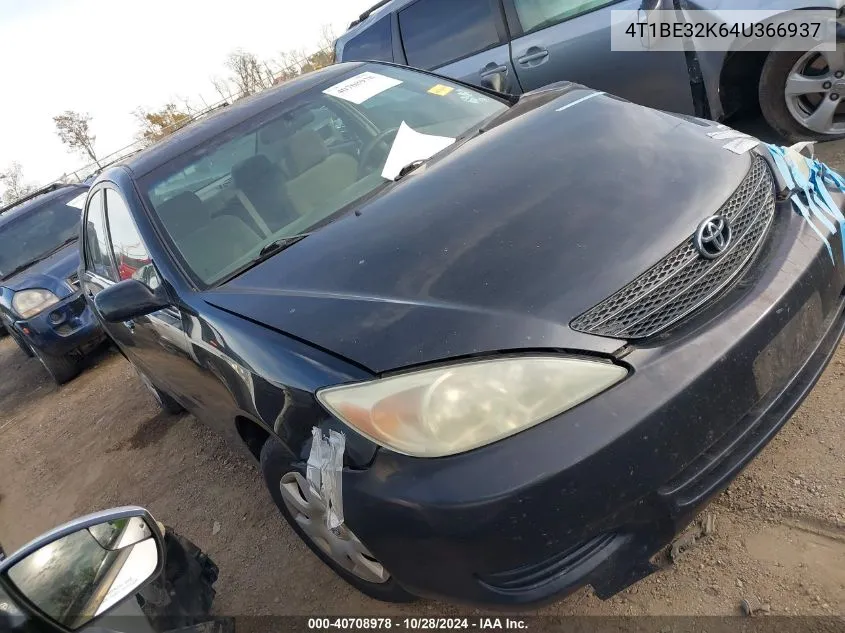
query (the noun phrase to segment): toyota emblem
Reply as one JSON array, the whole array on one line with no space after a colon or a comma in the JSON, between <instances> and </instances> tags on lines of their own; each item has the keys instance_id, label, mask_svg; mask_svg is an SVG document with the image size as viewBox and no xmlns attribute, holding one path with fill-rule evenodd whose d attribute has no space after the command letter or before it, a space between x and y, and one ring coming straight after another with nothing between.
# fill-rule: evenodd
<instances>
[{"instance_id":1,"label":"toyota emblem","mask_svg":"<svg viewBox=\"0 0 845 633\"><path fill-rule=\"evenodd\" d=\"M706 219L699 225L694 237L694 244L701 256L707 259L715 259L724 253L729 247L732 237L732 231L728 220L722 216L713 216Z\"/></svg>"}]
</instances>

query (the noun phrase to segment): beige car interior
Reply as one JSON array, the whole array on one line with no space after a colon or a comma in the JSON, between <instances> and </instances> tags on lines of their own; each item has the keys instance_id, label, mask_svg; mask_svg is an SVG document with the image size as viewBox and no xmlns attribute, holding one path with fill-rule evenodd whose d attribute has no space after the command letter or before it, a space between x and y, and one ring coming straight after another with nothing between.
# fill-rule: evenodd
<instances>
[{"instance_id":1,"label":"beige car interior","mask_svg":"<svg viewBox=\"0 0 845 633\"><path fill-rule=\"evenodd\" d=\"M262 241L261 237L243 221L233 215L222 215L214 218L210 217L208 210L196 194L189 192L182 192L157 206L159 217L184 257L201 277L212 278L222 271L227 264L256 248Z\"/></svg>"},{"instance_id":2,"label":"beige car interior","mask_svg":"<svg viewBox=\"0 0 845 633\"><path fill-rule=\"evenodd\" d=\"M358 160L349 154L330 152L319 132L304 126L292 134L289 127L271 124L259 132L258 153L234 166L231 171L232 186L229 192L244 211L212 212L208 208L215 206L187 190L157 205L159 216L184 257L201 277L210 279L224 272L224 267L253 251L269 237L287 227L312 224L311 215L320 216L331 202L342 206L345 197L355 197L359 184L366 190L372 187L369 177L362 181L359 172Z\"/></svg>"},{"instance_id":3,"label":"beige car interior","mask_svg":"<svg viewBox=\"0 0 845 633\"><path fill-rule=\"evenodd\" d=\"M292 177L286 185L287 193L297 212L301 216L309 214L327 200L334 197L358 180L358 161L348 154L331 154L319 134L312 129L304 128L292 136L288 149L288 167Z\"/></svg>"}]
</instances>

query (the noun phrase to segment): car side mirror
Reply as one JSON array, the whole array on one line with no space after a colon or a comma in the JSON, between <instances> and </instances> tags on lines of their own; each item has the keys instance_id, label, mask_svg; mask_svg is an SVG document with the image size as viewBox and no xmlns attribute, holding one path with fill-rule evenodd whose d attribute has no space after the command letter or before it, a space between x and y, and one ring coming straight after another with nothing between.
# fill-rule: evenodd
<instances>
[{"instance_id":1,"label":"car side mirror","mask_svg":"<svg viewBox=\"0 0 845 633\"><path fill-rule=\"evenodd\" d=\"M37 539L0 563L0 582L20 607L61 630L76 630L110 611L125 599L136 593L161 573L165 560L163 536L157 523L145 509L136 507L126 507L83 517L62 526Z\"/></svg>"},{"instance_id":2,"label":"car side mirror","mask_svg":"<svg viewBox=\"0 0 845 633\"><path fill-rule=\"evenodd\" d=\"M170 305L160 288L156 291L151 290L148 286L136 279L129 279L115 284L98 292L93 299L96 308L106 322L122 322L152 313L167 307Z\"/></svg>"},{"instance_id":3,"label":"car side mirror","mask_svg":"<svg viewBox=\"0 0 845 633\"><path fill-rule=\"evenodd\" d=\"M505 89L505 78L503 73L496 72L483 77L480 84L485 88L501 93L503 93Z\"/></svg>"}]
</instances>

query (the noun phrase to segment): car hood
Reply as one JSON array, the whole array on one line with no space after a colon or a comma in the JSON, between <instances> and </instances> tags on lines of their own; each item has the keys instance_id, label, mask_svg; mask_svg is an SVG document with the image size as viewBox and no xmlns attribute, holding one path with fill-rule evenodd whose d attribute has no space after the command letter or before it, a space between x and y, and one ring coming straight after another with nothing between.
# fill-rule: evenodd
<instances>
[{"instance_id":1,"label":"car hood","mask_svg":"<svg viewBox=\"0 0 845 633\"><path fill-rule=\"evenodd\" d=\"M516 106L527 111L457 147L346 216L204 296L209 303L341 355L376 372L457 357L509 350L563 349L611 353L625 342L582 334L569 329L569 322L644 272L692 234L700 222L713 213L731 196L750 167L751 158L722 149L725 144L707 136L715 124L660 112L571 85L552 101L547 96Z\"/></svg>"},{"instance_id":2,"label":"car hood","mask_svg":"<svg viewBox=\"0 0 845 633\"><path fill-rule=\"evenodd\" d=\"M41 261L9 278L0 282L1 285L15 291L31 288L43 288L49 290L61 298L69 295L73 292L66 282L67 278L77 273L79 262L79 251L78 244L74 242L61 249L46 259Z\"/></svg>"}]
</instances>

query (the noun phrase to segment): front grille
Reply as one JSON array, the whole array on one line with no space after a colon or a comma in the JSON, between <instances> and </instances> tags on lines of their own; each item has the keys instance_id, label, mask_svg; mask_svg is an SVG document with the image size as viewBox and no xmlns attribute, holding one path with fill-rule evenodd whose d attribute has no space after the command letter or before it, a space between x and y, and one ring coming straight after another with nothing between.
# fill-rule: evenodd
<instances>
[{"instance_id":1,"label":"front grille","mask_svg":"<svg viewBox=\"0 0 845 633\"><path fill-rule=\"evenodd\" d=\"M570 326L575 330L597 335L639 340L654 335L694 311L715 296L733 280L757 251L773 221L775 205L774 182L769 169L763 159L758 157L738 189L717 213L730 221L733 234L732 243L722 256L714 260L703 259L695 248L692 236L654 266L616 293L573 320Z\"/></svg>"},{"instance_id":2,"label":"front grille","mask_svg":"<svg viewBox=\"0 0 845 633\"><path fill-rule=\"evenodd\" d=\"M77 291L80 287L80 281L77 273L72 273L66 280L70 287Z\"/></svg>"}]
</instances>

